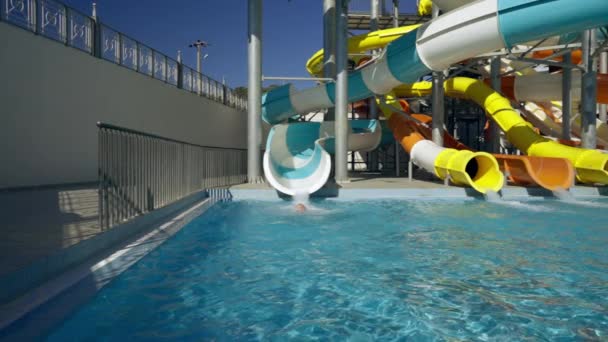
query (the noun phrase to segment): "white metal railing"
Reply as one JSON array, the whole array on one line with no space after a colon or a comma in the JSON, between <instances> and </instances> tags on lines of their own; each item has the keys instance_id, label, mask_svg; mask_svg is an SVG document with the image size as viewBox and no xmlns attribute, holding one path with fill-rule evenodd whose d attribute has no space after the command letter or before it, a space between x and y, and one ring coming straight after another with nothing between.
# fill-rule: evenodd
<instances>
[{"instance_id":1,"label":"white metal railing","mask_svg":"<svg viewBox=\"0 0 608 342\"><path fill-rule=\"evenodd\" d=\"M48 38L85 52L93 56L106 60L188 91L208 98L240 110L246 110L248 100L223 84L194 70L132 38L56 0L0 0L0 20L25 29Z\"/></svg>"},{"instance_id":2,"label":"white metal railing","mask_svg":"<svg viewBox=\"0 0 608 342\"><path fill-rule=\"evenodd\" d=\"M219 190L228 186L246 182L247 168L247 151L243 149L226 148L202 146L112 125L98 122L98 140L99 218L100 228L105 229L134 217L167 205L200 190Z\"/></svg>"}]
</instances>

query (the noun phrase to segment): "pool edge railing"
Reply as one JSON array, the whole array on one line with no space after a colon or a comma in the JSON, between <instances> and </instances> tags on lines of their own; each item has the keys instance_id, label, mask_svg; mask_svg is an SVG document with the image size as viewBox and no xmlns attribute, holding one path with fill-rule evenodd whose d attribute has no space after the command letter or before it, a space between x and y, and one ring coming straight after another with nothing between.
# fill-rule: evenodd
<instances>
[{"instance_id":1,"label":"pool edge railing","mask_svg":"<svg viewBox=\"0 0 608 342\"><path fill-rule=\"evenodd\" d=\"M198 191L225 187L246 182L247 153L245 149L204 146L152 134L106 123L98 122L98 166L99 226L104 230L135 217L168 205Z\"/></svg>"}]
</instances>

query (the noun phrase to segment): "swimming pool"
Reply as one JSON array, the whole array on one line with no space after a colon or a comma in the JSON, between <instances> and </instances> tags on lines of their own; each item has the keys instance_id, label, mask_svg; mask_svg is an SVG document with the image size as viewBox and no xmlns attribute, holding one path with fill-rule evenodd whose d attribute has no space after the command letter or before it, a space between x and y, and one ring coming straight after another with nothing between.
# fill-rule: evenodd
<instances>
[{"instance_id":1,"label":"swimming pool","mask_svg":"<svg viewBox=\"0 0 608 342\"><path fill-rule=\"evenodd\" d=\"M416 340L491 340L523 337L570 340L608 336L608 200L568 203L551 200L494 203L477 200L444 200L410 201L384 200L343 202L329 201L313 202L314 209L298 215L287 202L244 201L218 204L193 221L172 239L151 253L99 292L94 299L57 327L47 338L51 341L86 340L251 340L322 339L388 340L406 337Z\"/></svg>"}]
</instances>

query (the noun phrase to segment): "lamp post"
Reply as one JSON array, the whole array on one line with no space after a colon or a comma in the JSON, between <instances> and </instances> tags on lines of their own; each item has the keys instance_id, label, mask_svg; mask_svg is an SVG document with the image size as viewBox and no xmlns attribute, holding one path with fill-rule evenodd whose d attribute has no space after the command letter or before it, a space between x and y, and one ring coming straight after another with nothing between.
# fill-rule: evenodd
<instances>
[{"instance_id":1,"label":"lamp post","mask_svg":"<svg viewBox=\"0 0 608 342\"><path fill-rule=\"evenodd\" d=\"M197 40L196 41L189 45L189 47L198 49L197 50L197 72L201 73L201 49L204 47L208 47L210 44L205 41ZM208 56L207 54L202 58L206 58Z\"/></svg>"},{"instance_id":2,"label":"lamp post","mask_svg":"<svg viewBox=\"0 0 608 342\"><path fill-rule=\"evenodd\" d=\"M201 74L202 70L201 69L202 59L204 59L208 57L208 53L201 57L201 49L204 47L208 47L210 44L205 41L197 40L196 41L189 45L189 47L194 48L196 48L197 52L196 63L197 61L197 73L199 74L198 79L198 95L202 94L202 78Z\"/></svg>"}]
</instances>

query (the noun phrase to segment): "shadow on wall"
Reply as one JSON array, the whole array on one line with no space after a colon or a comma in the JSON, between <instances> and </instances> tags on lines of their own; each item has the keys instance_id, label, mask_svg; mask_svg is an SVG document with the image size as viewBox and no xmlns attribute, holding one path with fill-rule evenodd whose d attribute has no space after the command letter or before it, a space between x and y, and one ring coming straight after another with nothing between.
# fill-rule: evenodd
<instances>
[{"instance_id":1,"label":"shadow on wall","mask_svg":"<svg viewBox=\"0 0 608 342\"><path fill-rule=\"evenodd\" d=\"M0 276L4 276L54 252L71 246L96 235L101 232L98 223L98 198L96 185L83 185L60 188L56 188L0 191L0 232L3 237L0 241Z\"/></svg>"},{"instance_id":2,"label":"shadow on wall","mask_svg":"<svg viewBox=\"0 0 608 342\"><path fill-rule=\"evenodd\" d=\"M219 200L228 200L231 196L229 191L225 189L212 189L194 194L154 212L141 216L105 232L79 246L85 245L87 250L110 244L115 247L103 250L60 276L59 283L69 285L65 288L60 288L64 285L48 284L46 290L59 287L61 292L48 301L11 324L5 329L0 329L0 341L6 340L25 341L42 339L67 317L79 307L91 299L97 292L101 288L170 237L194 218L198 216L213 204L206 202L184 215L172 216L188 206L207 197ZM146 230L140 231L142 227L152 227L159 227L152 235ZM77 246L69 250L76 253ZM115 252L111 260L106 259ZM127 233L128 238L119 235ZM98 263L101 259L108 262ZM45 292L42 297L50 293ZM30 297L25 304L29 303Z\"/></svg>"}]
</instances>

